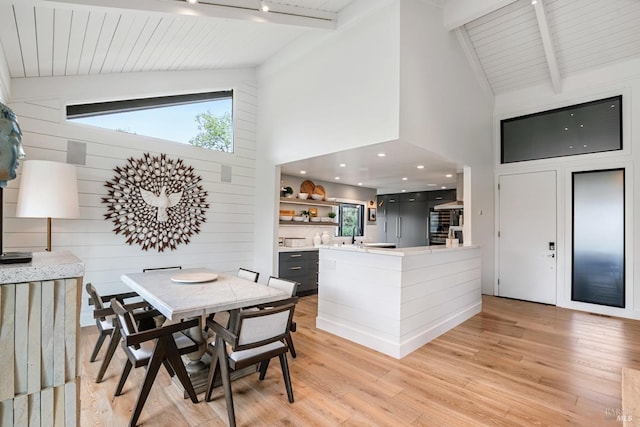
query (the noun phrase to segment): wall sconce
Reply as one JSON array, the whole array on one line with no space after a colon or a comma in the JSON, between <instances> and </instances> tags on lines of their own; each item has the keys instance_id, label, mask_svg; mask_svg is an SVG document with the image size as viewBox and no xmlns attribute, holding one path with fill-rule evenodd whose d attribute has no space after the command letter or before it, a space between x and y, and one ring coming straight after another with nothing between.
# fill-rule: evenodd
<instances>
[{"instance_id":1,"label":"wall sconce","mask_svg":"<svg viewBox=\"0 0 640 427\"><path fill-rule=\"evenodd\" d=\"M38 160L28 160L24 162L18 198L16 213L16 217L47 218L47 251L51 251L51 218L77 218L79 214L79 208L76 173L75 165L69 164Z\"/></svg>"}]
</instances>

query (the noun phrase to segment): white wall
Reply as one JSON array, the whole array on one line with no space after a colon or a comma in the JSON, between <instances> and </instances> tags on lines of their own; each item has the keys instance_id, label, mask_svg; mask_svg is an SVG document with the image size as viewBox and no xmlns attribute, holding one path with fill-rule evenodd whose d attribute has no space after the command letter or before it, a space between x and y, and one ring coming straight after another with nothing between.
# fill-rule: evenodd
<instances>
[{"instance_id":1,"label":"white wall","mask_svg":"<svg viewBox=\"0 0 640 427\"><path fill-rule=\"evenodd\" d=\"M496 178L503 174L555 170L558 177L558 248L557 305L570 308L623 317L640 318L640 284L634 279L640 275L639 243L640 239L640 227L635 226L640 219L637 193L640 188L640 178L634 170L640 157L640 59L614 65L564 79L562 93L556 94L548 87L537 87L498 96L495 105L495 133L494 137ZM576 171L615 168L626 167L626 227L626 309L620 309L571 301L571 174ZM497 151L499 146L499 120L621 94L623 95L623 151L612 152L500 165Z\"/></svg>"},{"instance_id":2,"label":"white wall","mask_svg":"<svg viewBox=\"0 0 640 427\"><path fill-rule=\"evenodd\" d=\"M441 9L417 0L406 0L401 2L401 73L400 136L402 140L419 146L469 167L464 173L470 176L471 192L465 191L465 224L470 226L472 231L470 236L465 235L465 241L480 245L482 256L482 293L493 294L494 259L493 243L494 239L493 226L494 205L492 149L492 116L493 106L486 98L475 78L455 34L444 29Z\"/></svg>"},{"instance_id":3,"label":"white wall","mask_svg":"<svg viewBox=\"0 0 640 427\"><path fill-rule=\"evenodd\" d=\"M7 103L7 101L10 97L10 75L7 62L4 53L2 45L0 43L0 102Z\"/></svg>"},{"instance_id":4,"label":"white wall","mask_svg":"<svg viewBox=\"0 0 640 427\"><path fill-rule=\"evenodd\" d=\"M261 271L274 271L276 266L275 245L277 238L277 201L279 184L279 169L275 166L286 162L380 142L397 139L399 135L399 8L397 2L386 2L374 7L359 21L339 28L335 33L321 36L311 42L313 49L302 52L294 51L284 52L282 56L274 58L258 70L258 118L258 163L256 172L257 202L263 214L257 218L256 245L256 267Z\"/></svg>"},{"instance_id":5,"label":"white wall","mask_svg":"<svg viewBox=\"0 0 640 427\"><path fill-rule=\"evenodd\" d=\"M255 165L256 161L255 130L257 101L254 70L231 70L216 72L144 73L98 76L13 79L11 106L17 115L24 134L23 142L28 159L43 159L66 162L67 140L86 143L86 165L77 166L80 204L80 218L75 220L53 220L53 250L69 250L85 262L85 282L93 282L102 294L126 290L119 278L123 273L138 272L147 267L180 265L184 268L207 266L220 271L233 272L241 265L252 269L255 211ZM141 158L145 152L155 156L164 153L172 159L182 159L201 178L210 206L206 213L206 222L201 225L199 234L192 236L190 243L162 253L126 244L126 237L112 233L113 224L104 218L108 207L100 200L108 194L104 183L114 177L114 168L125 163L128 158ZM235 154L224 153L147 137L96 129L88 126L68 123L64 120L66 104L70 102L86 102L160 95L221 90L234 89ZM15 218L15 208L20 178L10 182L5 195L5 248L9 250L43 251L46 239L46 219ZM232 167L232 183L221 182L220 171L222 164ZM90 313L83 298L82 324L91 323Z\"/></svg>"}]
</instances>

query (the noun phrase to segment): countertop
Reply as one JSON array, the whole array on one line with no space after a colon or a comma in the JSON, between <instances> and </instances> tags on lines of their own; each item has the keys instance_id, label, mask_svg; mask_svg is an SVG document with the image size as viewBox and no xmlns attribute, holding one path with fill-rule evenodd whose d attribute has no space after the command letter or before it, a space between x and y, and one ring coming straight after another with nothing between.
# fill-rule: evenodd
<instances>
[{"instance_id":1,"label":"countertop","mask_svg":"<svg viewBox=\"0 0 640 427\"><path fill-rule=\"evenodd\" d=\"M474 245L464 246L460 245L456 247L452 247L448 248L443 245L394 248L389 248L369 247L358 245L348 245L320 245L319 249L325 249L343 251L368 253L395 256L405 256L426 254L439 253L451 251L459 251L470 250L479 248L479 245Z\"/></svg>"},{"instance_id":2,"label":"countertop","mask_svg":"<svg viewBox=\"0 0 640 427\"><path fill-rule=\"evenodd\" d=\"M68 251L58 251L54 252L34 252L31 263L17 264L4 264L0 265L0 284L7 284L22 283L34 281L52 280L66 278L82 277L84 274L84 263L78 258Z\"/></svg>"}]
</instances>

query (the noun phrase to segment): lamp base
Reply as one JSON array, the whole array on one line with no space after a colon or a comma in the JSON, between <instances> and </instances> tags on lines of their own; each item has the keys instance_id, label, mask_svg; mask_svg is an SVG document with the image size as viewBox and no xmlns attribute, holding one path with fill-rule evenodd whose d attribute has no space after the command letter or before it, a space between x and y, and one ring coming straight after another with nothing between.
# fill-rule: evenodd
<instances>
[{"instance_id":1,"label":"lamp base","mask_svg":"<svg viewBox=\"0 0 640 427\"><path fill-rule=\"evenodd\" d=\"M1 254L0 255L0 264L28 263L32 261L32 252L6 252Z\"/></svg>"}]
</instances>

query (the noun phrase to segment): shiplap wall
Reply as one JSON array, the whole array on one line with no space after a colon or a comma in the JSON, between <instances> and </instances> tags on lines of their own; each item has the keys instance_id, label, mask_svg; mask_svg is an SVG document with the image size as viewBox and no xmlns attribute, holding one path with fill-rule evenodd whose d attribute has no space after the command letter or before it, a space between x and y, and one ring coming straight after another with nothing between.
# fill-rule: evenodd
<instances>
[{"instance_id":1,"label":"shiplap wall","mask_svg":"<svg viewBox=\"0 0 640 427\"><path fill-rule=\"evenodd\" d=\"M234 154L224 153L157 139L103 130L83 125L68 123L64 120L66 102L64 97L38 99L32 95L38 89L28 89L24 81L19 81L16 99L10 105L17 115L24 134L23 141L28 159L43 159L61 162L66 162L68 140L86 143L86 165L77 167L80 207L80 218L71 220L53 219L52 250L69 250L85 262L85 282L93 282L101 294L123 291L126 287L120 280L121 274L140 271L144 268L180 265L184 268L193 267L209 267L222 272L234 272L240 266L253 267L253 251L255 203L255 160L256 88L253 82L230 83L228 87L234 90ZM113 178L115 166L124 165L128 157L141 158L145 152L155 156L164 153L172 159L182 159L186 165L194 167L196 175L202 177L202 185L208 193L207 200L210 206L206 213L206 222L201 225L199 234L192 236L190 244L160 253L156 250L143 251L139 245L131 246L126 243L126 237L113 233L113 223L104 219L107 209L100 199L108 194L104 183ZM5 213L4 230L5 250L43 251L46 241L46 219L15 218L15 212L21 169L18 178L10 182L5 195ZM158 87L162 87L166 94L184 93L184 89L172 91L170 86L171 80L184 80L174 75L162 79L160 73L148 76L157 82L152 95L157 95ZM127 76L104 78L104 99L111 99L114 95L109 89L115 81L127 85ZM94 322L84 297L80 322L84 325ZM221 182L221 165L229 165L232 169L232 183ZM75 88L75 80L70 80L68 87L77 99L81 87ZM100 98L92 84L94 93L86 94L92 98ZM50 84L67 82L52 79ZM47 87L45 91L56 91Z\"/></svg>"}]
</instances>

